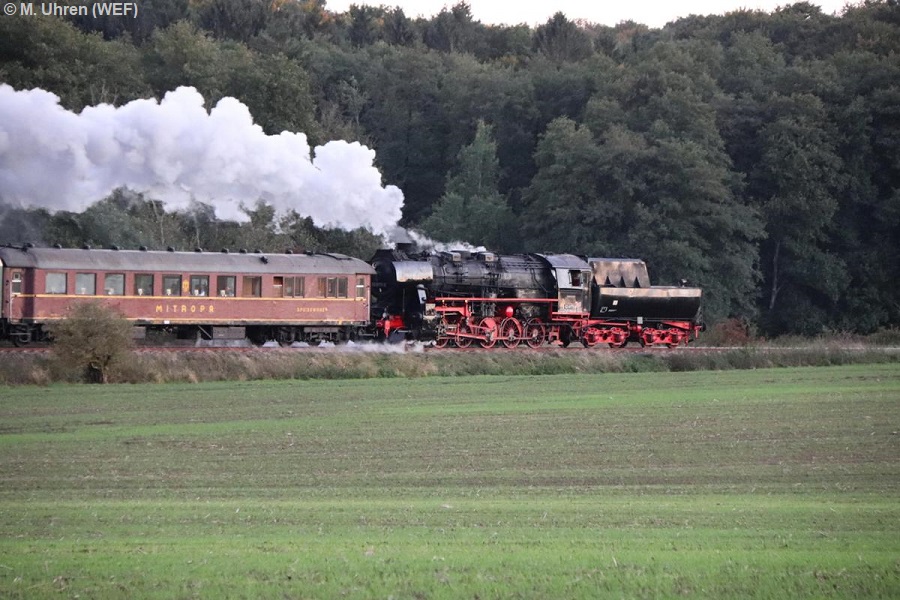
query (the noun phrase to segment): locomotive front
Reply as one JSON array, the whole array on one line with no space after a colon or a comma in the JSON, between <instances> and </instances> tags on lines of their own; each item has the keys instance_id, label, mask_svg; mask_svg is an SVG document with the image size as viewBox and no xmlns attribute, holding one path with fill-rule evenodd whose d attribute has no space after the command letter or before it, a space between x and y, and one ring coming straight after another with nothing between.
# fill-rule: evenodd
<instances>
[{"instance_id":1,"label":"locomotive front","mask_svg":"<svg viewBox=\"0 0 900 600\"><path fill-rule=\"evenodd\" d=\"M409 337L416 339L432 339L434 332L434 303L429 301L427 290L434 278L431 262L420 255L409 255L402 250L379 249L370 262L375 271L372 281L371 321L374 325L376 338L397 342Z\"/></svg>"}]
</instances>

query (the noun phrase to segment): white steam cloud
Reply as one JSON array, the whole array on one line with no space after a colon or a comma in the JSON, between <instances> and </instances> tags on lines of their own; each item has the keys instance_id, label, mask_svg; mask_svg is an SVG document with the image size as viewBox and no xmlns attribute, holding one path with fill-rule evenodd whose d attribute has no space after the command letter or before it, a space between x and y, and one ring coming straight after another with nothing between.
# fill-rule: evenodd
<instances>
[{"instance_id":1,"label":"white steam cloud","mask_svg":"<svg viewBox=\"0 0 900 600\"><path fill-rule=\"evenodd\" d=\"M269 136L254 122L247 107L234 98L222 98L210 112L205 109L203 97L192 87L179 87L161 100L136 100L120 107L102 104L76 114L60 106L58 96L43 90L17 91L7 85L0 85L0 199L12 204L78 212L122 186L163 201L171 209L185 208L194 200L212 205L221 219L244 219L239 205L253 206L260 199L281 211L294 210L319 225L350 229L365 227L380 235L393 229L401 217L403 194L396 186L383 186L381 175L373 163L375 152L357 143L332 141L311 151L305 134L286 132Z\"/></svg>"},{"instance_id":2,"label":"white steam cloud","mask_svg":"<svg viewBox=\"0 0 900 600\"><path fill-rule=\"evenodd\" d=\"M410 229L402 229L403 238L396 231L391 234L390 238L397 242L412 242L420 251L433 252L441 252L459 250L474 252L482 252L487 250L485 246L477 245L477 246L465 241L440 242L429 238L420 232Z\"/></svg>"}]
</instances>

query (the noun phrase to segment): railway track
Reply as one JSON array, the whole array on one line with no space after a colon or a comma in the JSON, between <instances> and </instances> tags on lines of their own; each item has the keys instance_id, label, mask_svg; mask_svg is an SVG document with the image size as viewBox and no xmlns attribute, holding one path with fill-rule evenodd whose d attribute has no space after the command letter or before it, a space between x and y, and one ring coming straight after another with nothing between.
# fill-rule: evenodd
<instances>
[{"instance_id":1,"label":"railway track","mask_svg":"<svg viewBox=\"0 0 900 600\"><path fill-rule=\"evenodd\" d=\"M720 353L745 350L764 352L797 352L823 349L823 346L740 346L718 347L695 345L670 348L663 346L640 347L636 344L616 349L603 347L586 348L579 344L573 344L566 348L559 346L547 345L540 348L520 347L515 349L470 347L466 348L438 348L430 344L384 344L365 343L298 347L262 346L137 346L134 351L140 353L166 353L181 352L186 353L209 352L256 353L323 353L332 352L415 353L422 352L451 355L457 353L527 353L532 354L570 352L603 352L614 354ZM0 356L19 354L44 354L52 351L49 345L30 345L24 347L0 346ZM828 349L849 352L879 351L889 353L900 353L900 347L866 346L854 345L841 347L827 346Z\"/></svg>"}]
</instances>

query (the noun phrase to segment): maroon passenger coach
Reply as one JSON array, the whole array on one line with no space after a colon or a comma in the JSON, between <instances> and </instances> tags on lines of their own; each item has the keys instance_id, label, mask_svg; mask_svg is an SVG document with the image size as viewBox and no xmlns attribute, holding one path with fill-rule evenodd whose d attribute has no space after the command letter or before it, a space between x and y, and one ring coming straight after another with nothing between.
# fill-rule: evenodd
<instances>
[{"instance_id":1,"label":"maroon passenger coach","mask_svg":"<svg viewBox=\"0 0 900 600\"><path fill-rule=\"evenodd\" d=\"M0 336L20 345L46 337L45 325L64 318L77 303L96 301L116 310L135 324L137 338L149 331L166 331L180 338L213 339L249 339L257 343L272 340L282 343L300 342L345 341L363 335L369 320L372 267L363 261L340 254L233 252L185 252L136 250L39 248L28 245L21 247L0 247Z\"/></svg>"}]
</instances>

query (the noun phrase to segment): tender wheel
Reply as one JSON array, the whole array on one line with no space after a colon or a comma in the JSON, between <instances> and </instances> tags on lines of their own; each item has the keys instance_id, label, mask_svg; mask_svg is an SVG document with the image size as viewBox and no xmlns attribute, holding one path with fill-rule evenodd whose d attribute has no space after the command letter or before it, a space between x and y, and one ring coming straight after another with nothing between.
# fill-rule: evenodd
<instances>
[{"instance_id":1,"label":"tender wheel","mask_svg":"<svg viewBox=\"0 0 900 600\"><path fill-rule=\"evenodd\" d=\"M511 349L517 347L521 340L523 331L521 323L516 318L508 318L503 321L500 330L500 338L504 346Z\"/></svg>"},{"instance_id":2,"label":"tender wheel","mask_svg":"<svg viewBox=\"0 0 900 600\"><path fill-rule=\"evenodd\" d=\"M627 331L619 327L615 327L608 331L609 336L611 336L613 340L621 340L617 341L609 342L609 348L624 348L628 344L629 336Z\"/></svg>"},{"instance_id":3,"label":"tender wheel","mask_svg":"<svg viewBox=\"0 0 900 600\"><path fill-rule=\"evenodd\" d=\"M525 341L528 346L535 349L540 348L544 343L546 335L545 329L541 323L537 321L531 321L526 325L525 332Z\"/></svg>"},{"instance_id":4,"label":"tender wheel","mask_svg":"<svg viewBox=\"0 0 900 600\"><path fill-rule=\"evenodd\" d=\"M668 337L670 341L665 344L669 348L675 348L679 346L681 342L684 337L680 331L676 329L670 329L668 332Z\"/></svg>"},{"instance_id":5,"label":"tender wheel","mask_svg":"<svg viewBox=\"0 0 900 600\"><path fill-rule=\"evenodd\" d=\"M591 348L595 346L600 342L601 338L601 332L597 328L593 327L588 327L583 332L581 341L583 345L587 348Z\"/></svg>"}]
</instances>

